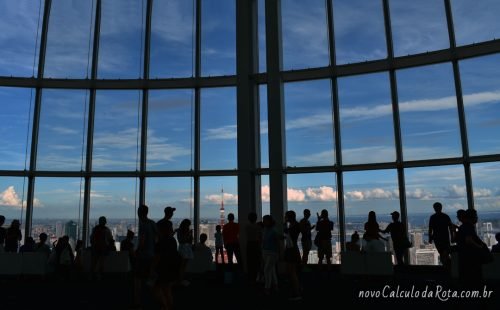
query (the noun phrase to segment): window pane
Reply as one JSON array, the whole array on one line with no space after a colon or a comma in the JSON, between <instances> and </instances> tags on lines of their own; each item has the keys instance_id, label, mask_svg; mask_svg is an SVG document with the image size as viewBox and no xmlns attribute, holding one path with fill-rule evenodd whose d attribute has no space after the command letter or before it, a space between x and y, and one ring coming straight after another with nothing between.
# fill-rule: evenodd
<instances>
[{"instance_id":1,"label":"window pane","mask_svg":"<svg viewBox=\"0 0 500 310\"><path fill-rule=\"evenodd\" d=\"M315 81L288 83L284 84L286 139L286 148L287 166L310 166L333 165L334 161L333 132L333 116L331 100L331 89L330 80L319 80Z\"/></svg>"},{"instance_id":2,"label":"window pane","mask_svg":"<svg viewBox=\"0 0 500 310\"><path fill-rule=\"evenodd\" d=\"M167 205L177 209L174 213L172 221L174 225L174 228L178 227L181 221L186 218L193 221L193 179L186 177L177 177L173 178L148 178L146 181L146 203L149 208L149 212L148 217L156 221L161 220L164 216L164 210Z\"/></svg>"},{"instance_id":3,"label":"window pane","mask_svg":"<svg viewBox=\"0 0 500 310\"><path fill-rule=\"evenodd\" d=\"M39 47L43 15L44 14L43 1L23 0L15 1L0 1L0 29L2 29L2 34L0 37L0 76L21 76L25 77L37 75L38 69Z\"/></svg>"},{"instance_id":4,"label":"window pane","mask_svg":"<svg viewBox=\"0 0 500 310\"><path fill-rule=\"evenodd\" d=\"M176 0L158 0L153 2L153 9L151 31L150 78L173 77L188 77L193 76L194 46L194 34L193 5L194 1Z\"/></svg>"},{"instance_id":5,"label":"window pane","mask_svg":"<svg viewBox=\"0 0 500 310\"><path fill-rule=\"evenodd\" d=\"M270 188L269 184L270 180L269 175L261 175L261 203L262 201L261 208L261 214L262 216L271 214L270 209Z\"/></svg>"},{"instance_id":6,"label":"window pane","mask_svg":"<svg viewBox=\"0 0 500 310\"><path fill-rule=\"evenodd\" d=\"M327 17L324 0L311 0L307 1L299 0L289 0L281 2L282 10L282 21L283 51L283 70L328 66L329 62L328 37Z\"/></svg>"},{"instance_id":7,"label":"window pane","mask_svg":"<svg viewBox=\"0 0 500 310\"><path fill-rule=\"evenodd\" d=\"M140 114L141 108L142 92L135 90L129 90L127 91L98 91L96 97L93 145L93 170L123 170L134 171L139 169L140 141L140 134L141 118Z\"/></svg>"},{"instance_id":8,"label":"window pane","mask_svg":"<svg viewBox=\"0 0 500 310\"><path fill-rule=\"evenodd\" d=\"M143 77L143 57L144 25L146 4L144 0L131 0L127 1L119 0L103 0L102 5L99 52L99 63L98 77L104 79L112 79L119 78L136 79Z\"/></svg>"},{"instance_id":9,"label":"window pane","mask_svg":"<svg viewBox=\"0 0 500 310\"><path fill-rule=\"evenodd\" d=\"M29 163L31 145L32 125L32 111L35 100L35 90L26 88L18 88L0 87L0 100L2 107L2 113L0 113L0 132L3 142L0 146L0 170L18 170L29 169L30 161Z\"/></svg>"},{"instance_id":10,"label":"window pane","mask_svg":"<svg viewBox=\"0 0 500 310\"><path fill-rule=\"evenodd\" d=\"M433 206L434 202L441 202L443 206L443 212L449 215L452 221L456 223L456 210L467 208L464 168L461 166L444 166L442 167L433 167L405 169L405 176L408 222L409 233L412 239L414 247L409 250L411 264L422 265L436 265L439 263L437 251L434 246L428 243L428 225L430 216L434 213Z\"/></svg>"},{"instance_id":11,"label":"window pane","mask_svg":"<svg viewBox=\"0 0 500 310\"><path fill-rule=\"evenodd\" d=\"M56 0L52 2L50 15L44 76L58 78L86 78L91 75L94 22L95 8L92 0Z\"/></svg>"},{"instance_id":12,"label":"window pane","mask_svg":"<svg viewBox=\"0 0 500 310\"><path fill-rule=\"evenodd\" d=\"M500 21L498 18L498 13L500 10L500 2L497 0L483 0L479 1L469 0L452 0L452 7L453 17L455 32L455 36L457 45L463 45L496 39L500 38Z\"/></svg>"},{"instance_id":13,"label":"window pane","mask_svg":"<svg viewBox=\"0 0 500 310\"><path fill-rule=\"evenodd\" d=\"M123 240L127 233L127 229L137 232L138 225L136 211L139 205L138 202L139 196L138 189L139 187L138 180L133 178L94 178L91 183L89 225L89 234L98 223L98 218L104 215L107 219L107 225L111 230L115 241Z\"/></svg>"},{"instance_id":14,"label":"window pane","mask_svg":"<svg viewBox=\"0 0 500 310\"><path fill-rule=\"evenodd\" d=\"M86 141L87 135L88 91L84 90L67 90L45 89L43 93L40 116L39 135L37 157L37 170L72 170L76 171L85 170Z\"/></svg>"},{"instance_id":15,"label":"window pane","mask_svg":"<svg viewBox=\"0 0 500 310\"><path fill-rule=\"evenodd\" d=\"M3 227L8 228L14 219L20 220L21 224L21 231L23 235L23 241L24 239L24 231L27 195L28 187L28 178L16 177L0 177L0 214L5 216L6 219Z\"/></svg>"},{"instance_id":16,"label":"window pane","mask_svg":"<svg viewBox=\"0 0 500 310\"><path fill-rule=\"evenodd\" d=\"M334 222L334 231L332 231L332 252L333 254L332 263L339 263L340 258L339 254L341 249L339 241L337 210L337 191L335 174L331 173L316 173L312 174L293 174L287 175L287 192L288 210L294 210L299 222L304 217L303 213L305 209L309 209L311 213L309 220L312 225L315 225L318 219L317 215L323 210L327 210L329 219ZM318 253L314 246L308 257L308 263L313 264L318 263ZM313 231L312 236L313 240L317 232ZM302 250L300 239L299 240L299 249Z\"/></svg>"},{"instance_id":17,"label":"window pane","mask_svg":"<svg viewBox=\"0 0 500 310\"><path fill-rule=\"evenodd\" d=\"M333 5L336 57L337 64L343 64L387 58L387 52L385 36L384 19L382 5L382 1L350 0L334 0Z\"/></svg>"},{"instance_id":18,"label":"window pane","mask_svg":"<svg viewBox=\"0 0 500 310\"><path fill-rule=\"evenodd\" d=\"M391 162L395 161L396 157L394 142L394 131L389 77L387 73L379 73L338 79L338 90L340 106L340 119L342 140L342 158L343 164L357 164L381 162Z\"/></svg>"},{"instance_id":19,"label":"window pane","mask_svg":"<svg viewBox=\"0 0 500 310\"><path fill-rule=\"evenodd\" d=\"M202 169L235 169L237 166L237 144L236 140L237 136L236 117L236 93L234 88L214 88L210 89L201 89L201 165Z\"/></svg>"},{"instance_id":20,"label":"window pane","mask_svg":"<svg viewBox=\"0 0 500 310\"><path fill-rule=\"evenodd\" d=\"M268 112L267 103L267 85L259 85L260 111L260 139L261 161L261 167L265 168L269 166L269 151L268 128L268 115L267 110Z\"/></svg>"},{"instance_id":21,"label":"window pane","mask_svg":"<svg viewBox=\"0 0 500 310\"><path fill-rule=\"evenodd\" d=\"M266 65L267 67L266 56L266 35L265 12L265 0L258 0L258 29L259 61L259 72L266 72L267 70Z\"/></svg>"},{"instance_id":22,"label":"window pane","mask_svg":"<svg viewBox=\"0 0 500 310\"><path fill-rule=\"evenodd\" d=\"M451 63L442 64L397 71L397 77L399 101L404 160L415 160L450 157L458 157L462 155L460 137L457 106L452 68Z\"/></svg>"},{"instance_id":23,"label":"window pane","mask_svg":"<svg viewBox=\"0 0 500 310\"><path fill-rule=\"evenodd\" d=\"M498 112L500 108L500 54L460 61L460 65L463 99L467 124L469 150L471 155L483 155L487 154L500 153L500 116Z\"/></svg>"},{"instance_id":24,"label":"window pane","mask_svg":"<svg viewBox=\"0 0 500 310\"><path fill-rule=\"evenodd\" d=\"M482 240L490 247L497 243L495 239L495 234L500 232L500 204L498 199L500 184L498 176L500 171L500 162L491 162L493 163L475 164L471 165L472 179L473 183L474 205L475 209L478 211L479 223L477 232Z\"/></svg>"},{"instance_id":25,"label":"window pane","mask_svg":"<svg viewBox=\"0 0 500 310\"><path fill-rule=\"evenodd\" d=\"M201 75L206 76L234 75L236 71L236 0L213 0L211 1L202 1L201 47Z\"/></svg>"},{"instance_id":26,"label":"window pane","mask_svg":"<svg viewBox=\"0 0 500 310\"><path fill-rule=\"evenodd\" d=\"M343 174L344 190L345 218L345 238L350 242L352 234L356 231L362 237L365 231L364 225L367 221L369 211L375 211L380 229L385 229L392 220L390 214L394 211L400 211L399 195L396 170L375 170L371 171L365 171L347 172ZM390 251L391 247L390 242L384 242L385 250ZM380 234L385 237L389 237L388 235Z\"/></svg>"},{"instance_id":27,"label":"window pane","mask_svg":"<svg viewBox=\"0 0 500 310\"><path fill-rule=\"evenodd\" d=\"M148 115L147 162L147 169L151 171L166 170L188 170L192 169L193 155L193 90L152 90L149 92Z\"/></svg>"},{"instance_id":28,"label":"window pane","mask_svg":"<svg viewBox=\"0 0 500 310\"><path fill-rule=\"evenodd\" d=\"M443 1L427 0L416 1L396 0L390 0L392 30L394 45L394 56L401 56L426 52L449 48L449 39L446 19Z\"/></svg>"},{"instance_id":29,"label":"window pane","mask_svg":"<svg viewBox=\"0 0 500 310\"><path fill-rule=\"evenodd\" d=\"M77 240L82 239L82 232L83 198L84 180L77 178L43 178L37 177L35 184L35 199L33 211L33 215L31 235L36 239L42 232L46 233L49 237L47 244L51 245L54 240L65 235L69 235L73 250Z\"/></svg>"}]
</instances>

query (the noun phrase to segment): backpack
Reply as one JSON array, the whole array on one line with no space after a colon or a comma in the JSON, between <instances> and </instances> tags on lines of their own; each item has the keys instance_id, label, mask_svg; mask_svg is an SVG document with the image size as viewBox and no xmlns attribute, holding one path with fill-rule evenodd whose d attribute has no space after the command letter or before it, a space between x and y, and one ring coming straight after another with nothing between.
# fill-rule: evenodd
<instances>
[{"instance_id":1,"label":"backpack","mask_svg":"<svg viewBox=\"0 0 500 310\"><path fill-rule=\"evenodd\" d=\"M94 228L93 236L91 241L92 245L92 248L98 251L105 251L108 249L108 245L106 233L107 228L99 225Z\"/></svg>"}]
</instances>

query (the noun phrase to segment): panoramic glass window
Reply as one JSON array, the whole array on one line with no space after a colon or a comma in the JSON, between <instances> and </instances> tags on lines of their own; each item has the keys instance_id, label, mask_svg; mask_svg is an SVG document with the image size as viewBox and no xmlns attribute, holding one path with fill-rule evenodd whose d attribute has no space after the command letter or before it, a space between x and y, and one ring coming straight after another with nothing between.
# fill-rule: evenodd
<instances>
[{"instance_id":1,"label":"panoramic glass window","mask_svg":"<svg viewBox=\"0 0 500 310\"><path fill-rule=\"evenodd\" d=\"M450 157L462 157L457 105L452 68L450 63L440 64L397 71L399 106L404 160L415 160Z\"/></svg>"},{"instance_id":2,"label":"panoramic glass window","mask_svg":"<svg viewBox=\"0 0 500 310\"><path fill-rule=\"evenodd\" d=\"M89 77L91 73L93 40L95 7L95 1L89 0L52 0L47 41L47 45L44 76L58 78L85 78Z\"/></svg>"},{"instance_id":3,"label":"panoramic glass window","mask_svg":"<svg viewBox=\"0 0 500 310\"><path fill-rule=\"evenodd\" d=\"M387 73L372 74L342 78L338 79L338 95L340 106L340 115L342 151L342 164L356 164L380 162L393 162L397 158L394 143L394 132L389 77Z\"/></svg>"},{"instance_id":4,"label":"panoramic glass window","mask_svg":"<svg viewBox=\"0 0 500 310\"><path fill-rule=\"evenodd\" d=\"M267 104L268 104L267 97L267 85L259 85L260 111L260 145L261 167L266 168L264 167L269 167L269 150L268 129L268 112L267 114L268 109Z\"/></svg>"},{"instance_id":5,"label":"panoramic glass window","mask_svg":"<svg viewBox=\"0 0 500 310\"><path fill-rule=\"evenodd\" d=\"M496 0L484 0L480 1L464 0L452 0L452 6L453 18L455 31L455 35L457 46L481 42L500 38L500 21L497 14L500 10L500 2Z\"/></svg>"},{"instance_id":6,"label":"panoramic glass window","mask_svg":"<svg viewBox=\"0 0 500 310\"><path fill-rule=\"evenodd\" d=\"M201 169L235 169L237 166L237 150L236 101L236 89L231 87L224 88L201 89Z\"/></svg>"},{"instance_id":7,"label":"panoramic glass window","mask_svg":"<svg viewBox=\"0 0 500 310\"><path fill-rule=\"evenodd\" d=\"M99 48L98 77L104 79L115 79L119 78L134 79L141 78L143 73L144 31L146 0L133 1L113 0L104 0L102 4L101 22Z\"/></svg>"},{"instance_id":8,"label":"panoramic glass window","mask_svg":"<svg viewBox=\"0 0 500 310\"><path fill-rule=\"evenodd\" d=\"M79 178L44 178L38 177L35 182L35 198L34 203L31 236L37 238L43 232L49 235L48 244L52 244L52 242L65 235L69 236L73 248L77 240L82 238L82 234L83 197L83 192L84 180Z\"/></svg>"},{"instance_id":9,"label":"panoramic glass window","mask_svg":"<svg viewBox=\"0 0 500 310\"><path fill-rule=\"evenodd\" d=\"M21 231L24 235L24 222L26 210L26 205L28 185L28 178L18 177L2 177L0 179L0 214L5 216L6 219L3 227L8 228L14 219L20 220L21 224Z\"/></svg>"},{"instance_id":10,"label":"panoramic glass window","mask_svg":"<svg viewBox=\"0 0 500 310\"><path fill-rule=\"evenodd\" d=\"M137 229L138 225L136 212L139 205L138 202L139 197L138 194L138 180L134 178L93 178L91 184L89 226L89 234L97 224L100 216L105 216L107 220L107 226L113 228L112 233L115 241L124 239L127 233L127 229L134 231L137 236L138 231Z\"/></svg>"},{"instance_id":11,"label":"panoramic glass window","mask_svg":"<svg viewBox=\"0 0 500 310\"><path fill-rule=\"evenodd\" d=\"M335 37L335 43L336 63L340 65L342 64L373 60L387 58L387 52L385 36L384 19L382 5L382 1L350 0L333 0L334 31Z\"/></svg>"},{"instance_id":12,"label":"panoramic glass window","mask_svg":"<svg viewBox=\"0 0 500 310\"><path fill-rule=\"evenodd\" d=\"M500 153L500 116L498 112L500 108L500 54L476 58L460 61L460 68L463 98L467 123L467 127L469 151L471 155L477 155L496 154Z\"/></svg>"},{"instance_id":13,"label":"panoramic glass window","mask_svg":"<svg viewBox=\"0 0 500 310\"><path fill-rule=\"evenodd\" d=\"M443 1L427 0L416 1L396 0L390 0L390 5L392 30L394 45L394 56L402 56L449 48L449 40L444 3Z\"/></svg>"},{"instance_id":14,"label":"panoramic glass window","mask_svg":"<svg viewBox=\"0 0 500 310\"><path fill-rule=\"evenodd\" d=\"M94 126L93 149L93 159L92 164L93 170L111 170L134 171L139 169L139 164L141 127L141 110L142 92L137 90L117 91L98 91L96 97Z\"/></svg>"},{"instance_id":15,"label":"panoramic glass window","mask_svg":"<svg viewBox=\"0 0 500 310\"><path fill-rule=\"evenodd\" d=\"M331 91L331 85L330 80L317 80L313 81L286 83L284 87L286 139L286 148L287 166L310 166L333 165L334 161L333 117Z\"/></svg>"},{"instance_id":16,"label":"panoramic glass window","mask_svg":"<svg viewBox=\"0 0 500 310\"><path fill-rule=\"evenodd\" d=\"M500 172L500 162L491 162L493 163L472 164L471 167L473 187L474 207L478 212L479 223L478 228L478 233L481 238L490 247L497 242L494 237L495 233L500 232L500 212L499 193L500 184L498 176Z\"/></svg>"},{"instance_id":17,"label":"panoramic glass window","mask_svg":"<svg viewBox=\"0 0 500 310\"><path fill-rule=\"evenodd\" d=\"M269 175L261 175L261 214L262 216L271 214L270 209L270 188L269 184L270 180L269 179Z\"/></svg>"},{"instance_id":18,"label":"panoramic glass window","mask_svg":"<svg viewBox=\"0 0 500 310\"><path fill-rule=\"evenodd\" d=\"M27 88L20 88L0 87L0 101L2 109L2 113L0 113L0 135L2 136L3 142L0 148L0 169L5 170L21 170L29 168L29 162L31 146L32 117L35 98L35 91Z\"/></svg>"},{"instance_id":19,"label":"panoramic glass window","mask_svg":"<svg viewBox=\"0 0 500 310\"><path fill-rule=\"evenodd\" d=\"M67 90L45 89L43 93L40 116L37 158L37 170L57 170L76 171L85 170L85 161L87 138L88 91L84 90Z\"/></svg>"},{"instance_id":20,"label":"panoramic glass window","mask_svg":"<svg viewBox=\"0 0 500 310\"><path fill-rule=\"evenodd\" d=\"M149 95L148 109L147 166L148 171L169 170L190 170L193 165L193 135L194 125L193 102L194 94L193 90L150 90Z\"/></svg>"},{"instance_id":21,"label":"panoramic glass window","mask_svg":"<svg viewBox=\"0 0 500 310\"><path fill-rule=\"evenodd\" d=\"M405 176L408 222L408 229L414 246L409 251L411 264L424 265L435 265L439 264L438 253L433 244L429 244L428 239L428 225L430 216L434 214L433 203L440 202L443 207L443 212L449 215L453 223L458 224L456 217L456 211L459 209L467 209L467 205L464 170L463 166L443 166L441 167L433 167L413 168L405 169Z\"/></svg>"},{"instance_id":22,"label":"panoramic glass window","mask_svg":"<svg viewBox=\"0 0 500 310\"><path fill-rule=\"evenodd\" d=\"M177 228L182 220L187 218L193 221L193 182L192 178L186 177L176 177L172 178L148 178L146 181L146 205L148 205L149 209L148 217L156 221L161 220L164 216L164 210L166 206L170 206L177 209L176 210L172 219L174 228Z\"/></svg>"},{"instance_id":23,"label":"panoramic glass window","mask_svg":"<svg viewBox=\"0 0 500 310\"><path fill-rule=\"evenodd\" d=\"M229 213L233 213L235 217L235 222L238 222L238 202L237 181L237 177L233 176L223 176L219 177L204 177L200 179L200 224L208 225L215 231L215 226L221 224L221 214L224 219L224 223L227 223L227 216ZM208 236L209 240L213 240L213 233ZM241 215L245 218L248 215Z\"/></svg>"},{"instance_id":24,"label":"panoramic glass window","mask_svg":"<svg viewBox=\"0 0 500 310\"><path fill-rule=\"evenodd\" d=\"M283 70L298 69L327 66L329 63L328 32L326 8L324 0L311 0L307 1L297 0L281 1L282 29Z\"/></svg>"},{"instance_id":25,"label":"panoramic glass window","mask_svg":"<svg viewBox=\"0 0 500 310\"><path fill-rule=\"evenodd\" d=\"M150 78L179 77L188 77L193 76L194 65L194 31L195 27L193 1L179 0L157 0L153 2L153 9L151 27Z\"/></svg>"},{"instance_id":26,"label":"panoramic glass window","mask_svg":"<svg viewBox=\"0 0 500 310\"><path fill-rule=\"evenodd\" d=\"M265 0L258 0L258 40L259 50L258 54L259 60L259 72L267 72L266 68L267 64L266 59L266 35L265 12Z\"/></svg>"},{"instance_id":27,"label":"panoramic glass window","mask_svg":"<svg viewBox=\"0 0 500 310\"><path fill-rule=\"evenodd\" d=\"M0 35L0 76L8 76L27 77L36 76L38 71L39 45L40 40L44 7L43 1L22 0L16 1L1 1L0 6L0 29L2 29L2 35Z\"/></svg>"},{"instance_id":28,"label":"panoramic glass window","mask_svg":"<svg viewBox=\"0 0 500 310\"><path fill-rule=\"evenodd\" d=\"M211 1L201 1L202 5L201 46L201 72L203 76L209 76L232 75L236 74L236 1L232 0L213 0Z\"/></svg>"}]
</instances>

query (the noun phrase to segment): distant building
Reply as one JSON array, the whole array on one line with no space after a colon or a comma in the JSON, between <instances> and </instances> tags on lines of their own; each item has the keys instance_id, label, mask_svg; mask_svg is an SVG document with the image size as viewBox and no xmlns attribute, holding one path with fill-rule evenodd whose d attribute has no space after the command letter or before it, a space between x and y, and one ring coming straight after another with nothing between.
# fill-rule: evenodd
<instances>
[{"instance_id":1,"label":"distant building","mask_svg":"<svg viewBox=\"0 0 500 310\"><path fill-rule=\"evenodd\" d=\"M75 222L71 220L67 222L66 222L64 226L64 235L70 236L68 237L76 241L78 238L78 224Z\"/></svg>"},{"instance_id":2,"label":"distant building","mask_svg":"<svg viewBox=\"0 0 500 310\"><path fill-rule=\"evenodd\" d=\"M438 265L438 260L439 256L437 250L433 249L417 249L415 255L415 263L418 265Z\"/></svg>"}]
</instances>

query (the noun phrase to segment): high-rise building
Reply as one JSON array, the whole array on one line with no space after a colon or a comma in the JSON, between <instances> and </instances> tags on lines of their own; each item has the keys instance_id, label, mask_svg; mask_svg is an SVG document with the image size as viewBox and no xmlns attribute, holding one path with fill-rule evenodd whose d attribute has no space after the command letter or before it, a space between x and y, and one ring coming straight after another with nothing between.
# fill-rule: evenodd
<instances>
[{"instance_id":1,"label":"high-rise building","mask_svg":"<svg viewBox=\"0 0 500 310\"><path fill-rule=\"evenodd\" d=\"M67 222L66 222L64 226L64 234L68 236L69 236L69 238L75 241L78 239L78 224L75 222L71 220Z\"/></svg>"}]
</instances>

